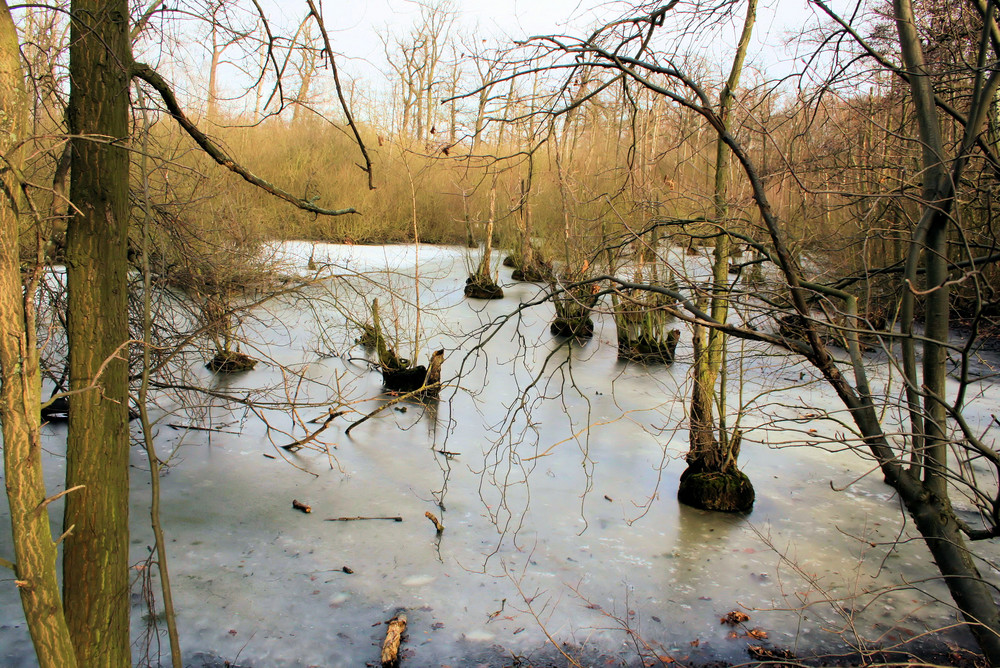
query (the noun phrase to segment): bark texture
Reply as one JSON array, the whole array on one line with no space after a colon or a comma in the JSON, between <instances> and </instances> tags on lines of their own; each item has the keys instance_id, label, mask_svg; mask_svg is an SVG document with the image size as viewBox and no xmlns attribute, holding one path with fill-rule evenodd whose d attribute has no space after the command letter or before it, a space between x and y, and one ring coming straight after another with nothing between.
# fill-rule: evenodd
<instances>
[{"instance_id":1,"label":"bark texture","mask_svg":"<svg viewBox=\"0 0 1000 668\"><path fill-rule=\"evenodd\" d=\"M39 665L45 668L74 668L77 663L63 611L57 576L57 549L51 534L42 469L40 433L40 375L31 300L26 301L19 256L19 216L22 200L16 172L21 160L13 150L23 138L27 127L27 101L15 28L5 0L0 0L0 154L5 162L0 197L0 418L3 430L4 477L10 510L15 563L15 580Z\"/></svg>"},{"instance_id":2,"label":"bark texture","mask_svg":"<svg viewBox=\"0 0 1000 668\"><path fill-rule=\"evenodd\" d=\"M73 149L70 194L74 209L67 236L68 313L67 317L71 397L67 451L67 487L83 485L83 490L68 497L64 521L67 536L64 553L64 607L79 661L86 666L126 667L131 665L129 634L128 519L128 478L129 446L127 426L128 383L125 341L128 333L126 271L129 159L127 154L130 62L127 2L123 0L73 0L70 59L71 90L68 117Z\"/></svg>"}]
</instances>

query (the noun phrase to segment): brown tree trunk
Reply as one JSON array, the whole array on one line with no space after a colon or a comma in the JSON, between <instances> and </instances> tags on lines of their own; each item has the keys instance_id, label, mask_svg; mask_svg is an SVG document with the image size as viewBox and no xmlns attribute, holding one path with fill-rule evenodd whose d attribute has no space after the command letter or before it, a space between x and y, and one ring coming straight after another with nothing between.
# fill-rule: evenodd
<instances>
[{"instance_id":1,"label":"brown tree trunk","mask_svg":"<svg viewBox=\"0 0 1000 668\"><path fill-rule=\"evenodd\" d=\"M67 236L68 313L67 318L71 395L66 470L67 488L83 484L84 489L68 496L63 525L68 532L64 553L64 606L77 656L84 666L130 667L131 663L129 635L128 518L128 474L129 444L127 426L128 385L126 356L127 322L126 268L129 160L124 144L128 136L129 64L128 4L123 0L73 0L70 62L71 90L68 116L73 145L70 194L74 209Z\"/></svg>"},{"instance_id":2,"label":"brown tree trunk","mask_svg":"<svg viewBox=\"0 0 1000 668\"><path fill-rule=\"evenodd\" d=\"M15 563L15 580L39 665L48 668L73 667L77 664L63 610L57 575L57 547L52 538L42 470L39 416L40 374L32 311L33 287L26 294L22 280L19 253L19 231L20 185L10 169L4 169L0 209L0 372L0 420L3 430L4 475L10 511ZM12 150L22 139L27 126L27 102L16 31L5 0L0 0L0 152L10 166L18 167L18 156Z\"/></svg>"}]
</instances>

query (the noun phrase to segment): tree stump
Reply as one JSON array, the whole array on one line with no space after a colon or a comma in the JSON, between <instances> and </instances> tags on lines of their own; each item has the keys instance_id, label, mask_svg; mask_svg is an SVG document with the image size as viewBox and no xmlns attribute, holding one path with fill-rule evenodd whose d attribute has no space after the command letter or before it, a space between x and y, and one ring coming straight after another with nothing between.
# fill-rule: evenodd
<instances>
[{"instance_id":1,"label":"tree stump","mask_svg":"<svg viewBox=\"0 0 1000 668\"><path fill-rule=\"evenodd\" d=\"M550 331L552 335L556 336L582 338L592 338L594 331L594 321L589 317L556 317L552 322L550 326Z\"/></svg>"},{"instance_id":2,"label":"tree stump","mask_svg":"<svg viewBox=\"0 0 1000 668\"><path fill-rule=\"evenodd\" d=\"M417 366L399 369L387 369L383 368L382 372L383 380L383 387L387 390L397 392L412 392L417 390L424 386L425 379L427 375L427 368L421 364Z\"/></svg>"},{"instance_id":3,"label":"tree stump","mask_svg":"<svg viewBox=\"0 0 1000 668\"><path fill-rule=\"evenodd\" d=\"M207 368L216 373L234 373L252 370L256 365L258 361L244 353L231 351L229 352L218 352L206 365Z\"/></svg>"},{"instance_id":4,"label":"tree stump","mask_svg":"<svg viewBox=\"0 0 1000 668\"><path fill-rule=\"evenodd\" d=\"M745 474L734 467L725 472L709 471L693 472L690 466L681 476L677 496L680 503L704 510L734 513L744 513L752 510L755 499L755 491L749 479Z\"/></svg>"},{"instance_id":5,"label":"tree stump","mask_svg":"<svg viewBox=\"0 0 1000 668\"><path fill-rule=\"evenodd\" d=\"M669 365L674 362L676 350L680 336L680 330L671 330L665 339L641 334L638 338L627 340L619 339L619 345L618 354L619 358L642 363L657 363L665 365Z\"/></svg>"},{"instance_id":6,"label":"tree stump","mask_svg":"<svg viewBox=\"0 0 1000 668\"><path fill-rule=\"evenodd\" d=\"M488 278L472 276L467 279L464 291L465 296L470 298L487 300L498 299L502 299L504 295L502 288Z\"/></svg>"},{"instance_id":7,"label":"tree stump","mask_svg":"<svg viewBox=\"0 0 1000 668\"><path fill-rule=\"evenodd\" d=\"M514 281L540 283L551 281L553 275L551 266L547 263L541 262L535 262L535 263L523 265L514 269L511 277Z\"/></svg>"}]
</instances>

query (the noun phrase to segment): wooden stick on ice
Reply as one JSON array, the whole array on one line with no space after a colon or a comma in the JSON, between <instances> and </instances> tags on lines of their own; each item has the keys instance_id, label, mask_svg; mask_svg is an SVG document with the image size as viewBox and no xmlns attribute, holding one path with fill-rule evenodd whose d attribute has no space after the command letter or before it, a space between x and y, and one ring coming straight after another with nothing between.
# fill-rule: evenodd
<instances>
[{"instance_id":1,"label":"wooden stick on ice","mask_svg":"<svg viewBox=\"0 0 1000 668\"><path fill-rule=\"evenodd\" d=\"M405 631L407 623L407 619L405 613L399 613L388 622L388 627L381 653L381 664L383 668L395 668L399 662L399 651L402 640L402 636Z\"/></svg>"}]
</instances>

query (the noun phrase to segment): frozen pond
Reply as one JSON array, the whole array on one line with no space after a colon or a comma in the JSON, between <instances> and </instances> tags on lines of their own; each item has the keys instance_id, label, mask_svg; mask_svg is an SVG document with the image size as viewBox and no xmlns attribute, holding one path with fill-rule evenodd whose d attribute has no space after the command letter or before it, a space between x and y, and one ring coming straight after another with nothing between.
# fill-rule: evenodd
<instances>
[{"instance_id":1,"label":"frozen pond","mask_svg":"<svg viewBox=\"0 0 1000 668\"><path fill-rule=\"evenodd\" d=\"M296 400L298 411L215 401L181 411L168 391L158 398L157 446L170 465L162 480L164 517L185 665L360 666L377 660L386 620L405 609L409 622L403 666L460 666L515 656L556 656L547 635L585 666L611 656L630 666L655 656L686 662L746 661L748 644L787 649L801 656L922 641L921 634L957 622L929 555L871 463L841 446L836 425L815 416L840 406L804 365L760 344L747 349L742 378L733 372L731 403L746 402L742 467L756 486L757 506L745 517L711 514L680 506L674 499L687 448L686 407L692 335L684 326L676 364L668 368L624 364L616 358L614 322L600 315L594 340L574 347L549 335L550 305L528 308L497 331L485 326L537 297L539 286L510 282L510 269L500 269L506 299L474 303L461 296L468 270L464 249L420 247L387 248L318 246L315 260L338 267L331 284L341 307L325 297L268 304L245 330L251 353L271 360L244 374L216 379L193 357L189 381L259 402ZM387 321L394 310L404 327L414 325L414 310L369 281L345 275L389 268L375 277L424 306L419 362L443 346L448 387L434 408L398 402L345 435L346 427L381 404L379 375L366 367L345 319L364 320L369 299L379 296ZM165 635L149 641L142 583L150 547L148 473L144 452L133 448L133 628L136 662L168 657ZM35 663L10 574L0 582L0 665L16 667ZM45 432L49 489L61 489L65 426L49 425ZM277 447L304 437L338 395L349 411L297 453ZM999 388L987 385L975 399L985 416L1000 403ZM745 610L751 621L735 628L719 622L730 610ZM9 529L0 530L0 556L11 554ZM393 520L326 521L326 518L401 516ZM309 248L288 246L304 269ZM426 513L434 512L447 528L438 536ZM311 505L311 515L292 510L292 499ZM958 630L947 637L964 646L972 641ZM419 265L420 294L412 290Z\"/></svg>"}]
</instances>

